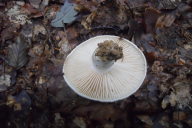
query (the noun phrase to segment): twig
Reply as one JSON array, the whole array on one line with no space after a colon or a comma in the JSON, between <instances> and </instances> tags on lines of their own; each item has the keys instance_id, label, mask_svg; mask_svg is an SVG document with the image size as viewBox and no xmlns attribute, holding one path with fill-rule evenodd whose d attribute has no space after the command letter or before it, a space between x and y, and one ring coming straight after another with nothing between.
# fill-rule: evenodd
<instances>
[{"instance_id":1,"label":"twig","mask_svg":"<svg viewBox=\"0 0 192 128\"><path fill-rule=\"evenodd\" d=\"M3 61L3 70L4 82L5 80L5 61Z\"/></svg>"},{"instance_id":2,"label":"twig","mask_svg":"<svg viewBox=\"0 0 192 128\"><path fill-rule=\"evenodd\" d=\"M131 17L133 18L133 12L128 3L126 2L124 2L128 7L131 13Z\"/></svg>"},{"instance_id":3,"label":"twig","mask_svg":"<svg viewBox=\"0 0 192 128\"><path fill-rule=\"evenodd\" d=\"M52 52L53 56L55 52L54 51L54 46L51 39L50 40L50 35L55 41L56 43L56 40L50 33L46 26L41 22L40 22L42 25L46 30L48 34L48 38L50 43L51 43ZM44 45L44 47L45 47L45 46Z\"/></svg>"},{"instance_id":4,"label":"twig","mask_svg":"<svg viewBox=\"0 0 192 128\"><path fill-rule=\"evenodd\" d=\"M0 53L0 58L8 64L9 63Z\"/></svg>"},{"instance_id":5,"label":"twig","mask_svg":"<svg viewBox=\"0 0 192 128\"><path fill-rule=\"evenodd\" d=\"M176 7L172 1L170 0L168 1L175 7Z\"/></svg>"},{"instance_id":6,"label":"twig","mask_svg":"<svg viewBox=\"0 0 192 128\"><path fill-rule=\"evenodd\" d=\"M70 48L70 52L72 49L70 45L69 42L66 31L64 21L62 20L63 27L66 37L68 41L68 44ZM66 53L65 52L65 54L66 54Z\"/></svg>"},{"instance_id":7,"label":"twig","mask_svg":"<svg viewBox=\"0 0 192 128\"><path fill-rule=\"evenodd\" d=\"M65 34L67 38L68 39L65 27L64 21L62 20L63 27Z\"/></svg>"}]
</instances>

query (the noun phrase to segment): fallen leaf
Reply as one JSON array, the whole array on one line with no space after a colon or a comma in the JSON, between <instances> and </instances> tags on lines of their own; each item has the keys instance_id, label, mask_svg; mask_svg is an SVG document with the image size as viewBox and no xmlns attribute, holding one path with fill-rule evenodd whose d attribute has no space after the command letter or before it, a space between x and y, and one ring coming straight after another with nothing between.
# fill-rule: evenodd
<instances>
[{"instance_id":1,"label":"fallen leaf","mask_svg":"<svg viewBox=\"0 0 192 128\"><path fill-rule=\"evenodd\" d=\"M0 92L7 90L7 89L11 84L11 78L10 80L11 76L9 75L1 75L0 78Z\"/></svg>"},{"instance_id":2,"label":"fallen leaf","mask_svg":"<svg viewBox=\"0 0 192 128\"><path fill-rule=\"evenodd\" d=\"M69 42L66 38L64 39L63 39L59 42L58 46L61 48L59 50L60 54L64 54L70 51L71 49Z\"/></svg>"},{"instance_id":3,"label":"fallen leaf","mask_svg":"<svg viewBox=\"0 0 192 128\"><path fill-rule=\"evenodd\" d=\"M7 104L10 108L14 108L13 109L14 114L16 114L16 116L25 117L29 112L31 104L31 99L27 93L23 90L20 91L22 92L20 92L14 96L9 95L7 99L6 105Z\"/></svg>"},{"instance_id":4,"label":"fallen leaf","mask_svg":"<svg viewBox=\"0 0 192 128\"><path fill-rule=\"evenodd\" d=\"M54 27L63 27L63 23L69 23L73 22L76 18L75 19L75 14L76 16L78 12L74 10L74 8L76 4L72 3L70 3L66 0L64 5L61 7L60 11L57 11L56 16L56 18L55 19L51 21L51 25Z\"/></svg>"},{"instance_id":5,"label":"fallen leaf","mask_svg":"<svg viewBox=\"0 0 192 128\"><path fill-rule=\"evenodd\" d=\"M42 0L41 4L40 5L40 10L43 11L44 11L45 7L49 4L49 0Z\"/></svg>"},{"instance_id":6,"label":"fallen leaf","mask_svg":"<svg viewBox=\"0 0 192 128\"><path fill-rule=\"evenodd\" d=\"M153 29L154 27L159 28L163 28L164 26L166 27L170 27L175 20L176 16L175 11L176 13L176 8L174 9L167 9L167 10L165 9L160 11L153 8L147 8L145 11L144 17L146 25L146 31L152 33L153 31Z\"/></svg>"},{"instance_id":7,"label":"fallen leaf","mask_svg":"<svg viewBox=\"0 0 192 128\"><path fill-rule=\"evenodd\" d=\"M91 30L91 26L94 19L97 14L96 10L95 12L94 10L87 18L82 20L81 24L83 25L86 30Z\"/></svg>"},{"instance_id":8,"label":"fallen leaf","mask_svg":"<svg viewBox=\"0 0 192 128\"><path fill-rule=\"evenodd\" d=\"M180 121L184 120L186 118L186 114L184 112L180 111L176 111L174 112L173 113L173 119L177 121L179 120Z\"/></svg>"},{"instance_id":9,"label":"fallen leaf","mask_svg":"<svg viewBox=\"0 0 192 128\"><path fill-rule=\"evenodd\" d=\"M36 9L29 4L27 2L25 5L21 7L20 12L22 14L27 14L28 15L33 14L38 12L38 9Z\"/></svg>"},{"instance_id":10,"label":"fallen leaf","mask_svg":"<svg viewBox=\"0 0 192 128\"><path fill-rule=\"evenodd\" d=\"M152 110L151 107L147 101L143 100L136 100L138 99L134 100L135 104L135 107L133 108L133 112L136 113L140 114L141 112L143 114L144 113L148 114L151 113Z\"/></svg>"},{"instance_id":11,"label":"fallen leaf","mask_svg":"<svg viewBox=\"0 0 192 128\"><path fill-rule=\"evenodd\" d=\"M29 1L33 7L38 8L39 8L39 4L41 3L41 0L29 0Z\"/></svg>"},{"instance_id":12,"label":"fallen leaf","mask_svg":"<svg viewBox=\"0 0 192 128\"><path fill-rule=\"evenodd\" d=\"M163 66L162 66L160 61L154 61L154 62L151 69L152 71L153 72L158 74L159 73L163 71Z\"/></svg>"},{"instance_id":13,"label":"fallen leaf","mask_svg":"<svg viewBox=\"0 0 192 128\"><path fill-rule=\"evenodd\" d=\"M146 31L152 33L153 32L153 28L154 28L159 17L161 13L161 12L153 8L147 8L145 11L144 17L146 25Z\"/></svg>"},{"instance_id":14,"label":"fallen leaf","mask_svg":"<svg viewBox=\"0 0 192 128\"><path fill-rule=\"evenodd\" d=\"M77 28L76 30L74 26L71 27L67 28L66 33L67 35L67 39L70 40L74 38L78 37L78 35Z\"/></svg>"},{"instance_id":15,"label":"fallen leaf","mask_svg":"<svg viewBox=\"0 0 192 128\"><path fill-rule=\"evenodd\" d=\"M172 10L168 9L166 10L165 8L165 10L161 10L161 13L164 15L161 15L158 19L156 23L156 26L154 27L159 28L160 27L161 28L165 26L166 27L170 27L175 20L176 16L175 12L176 12L177 9L170 9Z\"/></svg>"},{"instance_id":16,"label":"fallen leaf","mask_svg":"<svg viewBox=\"0 0 192 128\"><path fill-rule=\"evenodd\" d=\"M147 115L137 115L138 118L143 122L144 122L149 125L153 125L153 123L149 116Z\"/></svg>"},{"instance_id":17,"label":"fallen leaf","mask_svg":"<svg viewBox=\"0 0 192 128\"><path fill-rule=\"evenodd\" d=\"M27 63L28 59L27 54L28 50L28 46L26 42L25 41L23 36L19 35L17 38L16 42L18 43L14 43L10 45L9 46L9 52L8 56L9 60L9 64L15 68L17 70L24 66Z\"/></svg>"},{"instance_id":18,"label":"fallen leaf","mask_svg":"<svg viewBox=\"0 0 192 128\"><path fill-rule=\"evenodd\" d=\"M187 107L190 100L192 99L190 93L191 88L189 83L187 82L179 82L175 83L173 87L174 89L175 90L171 92L170 95L166 95L163 100L162 103L162 108L166 108L169 103L170 103L172 107L175 107L177 105L182 108L183 107Z\"/></svg>"},{"instance_id":19,"label":"fallen leaf","mask_svg":"<svg viewBox=\"0 0 192 128\"><path fill-rule=\"evenodd\" d=\"M47 33L46 29L41 25L37 24L39 25L35 25L33 33L36 37L39 33L40 33L44 35L48 34Z\"/></svg>"},{"instance_id":20,"label":"fallen leaf","mask_svg":"<svg viewBox=\"0 0 192 128\"><path fill-rule=\"evenodd\" d=\"M17 35L17 28L16 28L11 27L7 28L3 30L2 29L1 36L1 40L7 40L12 38Z\"/></svg>"},{"instance_id":21,"label":"fallen leaf","mask_svg":"<svg viewBox=\"0 0 192 128\"><path fill-rule=\"evenodd\" d=\"M22 25L24 25L26 23L32 24L32 21L28 19L26 18L28 18L27 15L23 14L20 13L20 6L19 6L15 4L13 7L14 8L9 9L7 13L5 14L8 16L11 23L15 23L18 24L18 23Z\"/></svg>"},{"instance_id":22,"label":"fallen leaf","mask_svg":"<svg viewBox=\"0 0 192 128\"><path fill-rule=\"evenodd\" d=\"M28 19L41 17L42 16L44 15L44 12L38 11L38 12L29 16Z\"/></svg>"},{"instance_id":23,"label":"fallen leaf","mask_svg":"<svg viewBox=\"0 0 192 128\"><path fill-rule=\"evenodd\" d=\"M86 124L83 119L82 117L77 117L73 119L73 121L78 127L82 128L86 128Z\"/></svg>"},{"instance_id":24,"label":"fallen leaf","mask_svg":"<svg viewBox=\"0 0 192 128\"><path fill-rule=\"evenodd\" d=\"M162 127L164 127L169 128L171 124L171 122L169 116L165 115L166 116L163 116L159 122Z\"/></svg>"},{"instance_id":25,"label":"fallen leaf","mask_svg":"<svg viewBox=\"0 0 192 128\"><path fill-rule=\"evenodd\" d=\"M148 53L145 53L145 56L148 63L153 63L155 60L154 52L152 51Z\"/></svg>"},{"instance_id":26,"label":"fallen leaf","mask_svg":"<svg viewBox=\"0 0 192 128\"><path fill-rule=\"evenodd\" d=\"M87 14L91 12L90 11L89 9L84 7L83 5L79 4L78 4L74 7L74 11L75 10L79 13Z\"/></svg>"}]
</instances>

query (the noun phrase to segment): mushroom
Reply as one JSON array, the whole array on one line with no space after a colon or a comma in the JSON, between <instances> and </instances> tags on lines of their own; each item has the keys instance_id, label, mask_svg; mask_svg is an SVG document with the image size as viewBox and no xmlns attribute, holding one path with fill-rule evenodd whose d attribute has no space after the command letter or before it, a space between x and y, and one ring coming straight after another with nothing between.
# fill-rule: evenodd
<instances>
[{"instance_id":1,"label":"mushroom","mask_svg":"<svg viewBox=\"0 0 192 128\"><path fill-rule=\"evenodd\" d=\"M134 44L128 40L117 36L103 35L102 36L98 36L91 38L77 46L67 57L64 63L63 70L64 74L64 78L69 87L73 90L79 95L86 98L97 101L104 102L112 102L123 99L128 97L137 91L143 82L145 78L147 70L147 65L145 57L140 49ZM111 53L107 54L106 52L101 50L105 48L109 50L115 52L111 59L110 57ZM102 42L107 42L105 41L111 42L115 42L110 45L102 47ZM118 48L116 44L118 44Z\"/></svg>"}]
</instances>

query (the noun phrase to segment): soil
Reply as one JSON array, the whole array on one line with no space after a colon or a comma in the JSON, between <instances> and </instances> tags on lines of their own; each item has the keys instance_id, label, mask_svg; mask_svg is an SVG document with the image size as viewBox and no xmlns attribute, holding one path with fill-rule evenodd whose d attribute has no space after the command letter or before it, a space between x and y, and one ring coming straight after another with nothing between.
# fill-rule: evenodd
<instances>
[{"instance_id":1,"label":"soil","mask_svg":"<svg viewBox=\"0 0 192 128\"><path fill-rule=\"evenodd\" d=\"M95 55L96 56L102 57L101 58L103 61L110 60L110 61L115 60L115 61L122 58L123 56L123 48L119 46L117 46L119 45L111 40L108 41L109 40L104 41L103 43L99 43L98 46L98 50Z\"/></svg>"}]
</instances>

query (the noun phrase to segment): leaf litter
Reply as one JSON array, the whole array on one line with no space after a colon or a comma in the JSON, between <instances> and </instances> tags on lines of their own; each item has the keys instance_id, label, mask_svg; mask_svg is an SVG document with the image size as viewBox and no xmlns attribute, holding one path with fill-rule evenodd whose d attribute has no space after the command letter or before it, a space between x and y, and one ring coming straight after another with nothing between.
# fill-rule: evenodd
<instances>
[{"instance_id":1,"label":"leaf litter","mask_svg":"<svg viewBox=\"0 0 192 128\"><path fill-rule=\"evenodd\" d=\"M28 50L28 46L24 39L24 37L20 36L18 36L16 41L18 42L16 43L12 43L14 44L9 45L9 52L8 56L9 60L9 64L15 68L17 70L24 66L27 63L28 59L27 54Z\"/></svg>"},{"instance_id":2,"label":"leaf litter","mask_svg":"<svg viewBox=\"0 0 192 128\"><path fill-rule=\"evenodd\" d=\"M191 52L192 48L191 41L191 2L187 1L167 0L160 1L142 0L131 0L127 1L123 0L93 0L87 1L71 0L65 1L43 0L37 0L33 1L17 2L13 1L9 2L0 2L0 7L3 11L0 15L1 30L0 33L1 37L0 56L0 123L1 127L40 127L44 128L51 127L74 127L91 128L100 127L109 128L124 127L128 128L141 127L149 127L153 128L164 127L170 127L187 128L192 126L192 118L191 113L192 105L191 92L192 68ZM86 40L97 35L116 35L131 40L143 51L148 63L148 72L144 82L138 91L133 95L123 100L112 103L102 103L89 100L79 96L72 90L68 86L64 80L62 70L65 59L71 50ZM53 21L59 27L52 25Z\"/></svg>"}]
</instances>

